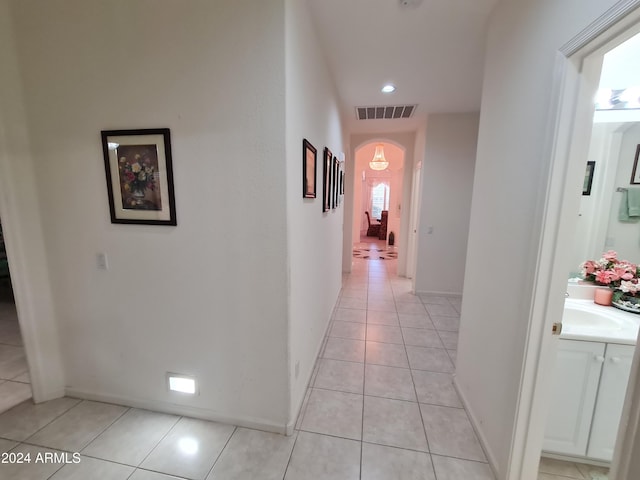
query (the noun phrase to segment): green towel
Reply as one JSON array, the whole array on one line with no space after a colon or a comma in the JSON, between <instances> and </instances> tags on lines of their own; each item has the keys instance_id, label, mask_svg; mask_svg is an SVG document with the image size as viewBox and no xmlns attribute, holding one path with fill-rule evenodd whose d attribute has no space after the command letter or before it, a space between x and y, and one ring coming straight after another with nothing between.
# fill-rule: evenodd
<instances>
[{"instance_id":1,"label":"green towel","mask_svg":"<svg viewBox=\"0 0 640 480\"><path fill-rule=\"evenodd\" d=\"M627 189L627 195L628 213L629 217L640 217L640 188L635 188L633 189Z\"/></svg>"},{"instance_id":2,"label":"green towel","mask_svg":"<svg viewBox=\"0 0 640 480\"><path fill-rule=\"evenodd\" d=\"M622 196L618 216L619 221L624 222L636 222L640 220L640 189L637 188L633 189L627 189L622 191Z\"/></svg>"}]
</instances>

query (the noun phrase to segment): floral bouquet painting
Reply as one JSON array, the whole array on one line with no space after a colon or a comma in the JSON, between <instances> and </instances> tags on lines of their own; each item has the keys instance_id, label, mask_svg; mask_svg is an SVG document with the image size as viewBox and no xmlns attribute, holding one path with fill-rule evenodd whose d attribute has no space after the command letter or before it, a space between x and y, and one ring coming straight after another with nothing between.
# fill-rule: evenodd
<instances>
[{"instance_id":1,"label":"floral bouquet painting","mask_svg":"<svg viewBox=\"0 0 640 480\"><path fill-rule=\"evenodd\" d=\"M613 304L624 309L640 313L640 266L624 260L618 260L616 251L610 250L603 254L602 258L598 260L587 260L581 264L583 278L598 285L606 286L613 289Z\"/></svg>"},{"instance_id":2,"label":"floral bouquet painting","mask_svg":"<svg viewBox=\"0 0 640 480\"><path fill-rule=\"evenodd\" d=\"M156 145L122 145L117 148L118 167L122 197L122 204L124 209L143 210L162 210L161 199L159 194L157 177L158 173L158 158Z\"/></svg>"}]
</instances>

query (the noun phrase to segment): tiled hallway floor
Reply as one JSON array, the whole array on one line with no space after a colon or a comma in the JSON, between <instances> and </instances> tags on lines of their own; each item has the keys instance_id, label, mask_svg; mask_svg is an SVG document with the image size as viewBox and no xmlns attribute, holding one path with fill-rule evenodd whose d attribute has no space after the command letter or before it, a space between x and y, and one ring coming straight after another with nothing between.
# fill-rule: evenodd
<instances>
[{"instance_id":1,"label":"tiled hallway floor","mask_svg":"<svg viewBox=\"0 0 640 480\"><path fill-rule=\"evenodd\" d=\"M433 296L417 297L409 293L410 281L395 276L396 260L355 260L353 273L345 277L344 286L310 384L294 434L289 437L215 423L102 403L63 398L37 405L27 401L0 415L0 452L31 453L31 458L49 451L69 452L69 463L0 464L0 480L60 480L64 479L157 480L180 478L199 480L241 479L316 480L398 480L409 479L438 480L494 480L486 458L452 384L460 303L459 299ZM73 463L72 453L81 452L80 463Z\"/></svg>"},{"instance_id":2,"label":"tiled hallway floor","mask_svg":"<svg viewBox=\"0 0 640 480\"><path fill-rule=\"evenodd\" d=\"M297 426L299 432L289 471L308 474L291 478L379 479L488 480L494 478L469 420L452 383L456 352L460 305L460 298L411 295L411 280L396 277L396 260L354 260L353 272L344 279L342 292L313 376ZM320 451L329 452L330 463ZM333 475L323 477L322 471Z\"/></svg>"}]
</instances>

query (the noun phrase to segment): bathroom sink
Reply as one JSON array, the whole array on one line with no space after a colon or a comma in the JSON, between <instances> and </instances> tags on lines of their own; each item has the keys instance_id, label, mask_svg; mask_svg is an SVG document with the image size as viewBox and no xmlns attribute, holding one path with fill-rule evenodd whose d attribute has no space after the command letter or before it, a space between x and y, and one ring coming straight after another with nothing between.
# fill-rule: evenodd
<instances>
[{"instance_id":1,"label":"bathroom sink","mask_svg":"<svg viewBox=\"0 0 640 480\"><path fill-rule=\"evenodd\" d=\"M562 321L563 321L563 326L572 325L579 327L592 329L607 328L619 330L625 327L624 321L605 311L594 311L587 306L565 305Z\"/></svg>"},{"instance_id":2,"label":"bathroom sink","mask_svg":"<svg viewBox=\"0 0 640 480\"><path fill-rule=\"evenodd\" d=\"M569 339L630 344L635 345L637 339L640 322L640 315L626 312L611 307L607 307L595 304L592 300L572 299L566 299L562 320L563 327L561 337Z\"/></svg>"}]
</instances>

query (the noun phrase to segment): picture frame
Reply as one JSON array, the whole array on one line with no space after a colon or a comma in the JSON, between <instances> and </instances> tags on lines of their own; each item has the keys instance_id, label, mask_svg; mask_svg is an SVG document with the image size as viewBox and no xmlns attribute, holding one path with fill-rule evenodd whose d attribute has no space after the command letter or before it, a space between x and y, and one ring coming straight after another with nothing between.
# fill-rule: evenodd
<instances>
[{"instance_id":1,"label":"picture frame","mask_svg":"<svg viewBox=\"0 0 640 480\"><path fill-rule=\"evenodd\" d=\"M338 186L339 176L339 163L338 158L334 156L333 159L333 173L332 196L332 208L334 209L338 207L339 185Z\"/></svg>"},{"instance_id":2,"label":"picture frame","mask_svg":"<svg viewBox=\"0 0 640 480\"><path fill-rule=\"evenodd\" d=\"M632 173L630 183L632 185L636 185L640 184L640 169L638 166L639 161L640 157L640 144L638 144L636 150L635 156Z\"/></svg>"},{"instance_id":3,"label":"picture frame","mask_svg":"<svg viewBox=\"0 0 640 480\"><path fill-rule=\"evenodd\" d=\"M588 161L587 163L584 180L583 186L583 190L582 195L587 196L591 195L591 190L594 176L595 166L596 161Z\"/></svg>"},{"instance_id":4,"label":"picture frame","mask_svg":"<svg viewBox=\"0 0 640 480\"><path fill-rule=\"evenodd\" d=\"M316 198L316 173L317 151L315 147L306 139L303 139L303 198Z\"/></svg>"},{"instance_id":5,"label":"picture frame","mask_svg":"<svg viewBox=\"0 0 640 480\"><path fill-rule=\"evenodd\" d=\"M177 226L173 176L170 133L169 128L153 128L155 129L103 130L101 134L111 223L118 224L160 225Z\"/></svg>"},{"instance_id":6,"label":"picture frame","mask_svg":"<svg viewBox=\"0 0 640 480\"><path fill-rule=\"evenodd\" d=\"M325 212L329 211L331 207L330 205L331 195L331 183L332 161L333 155L329 148L325 146L323 154L323 202L322 211Z\"/></svg>"}]
</instances>

